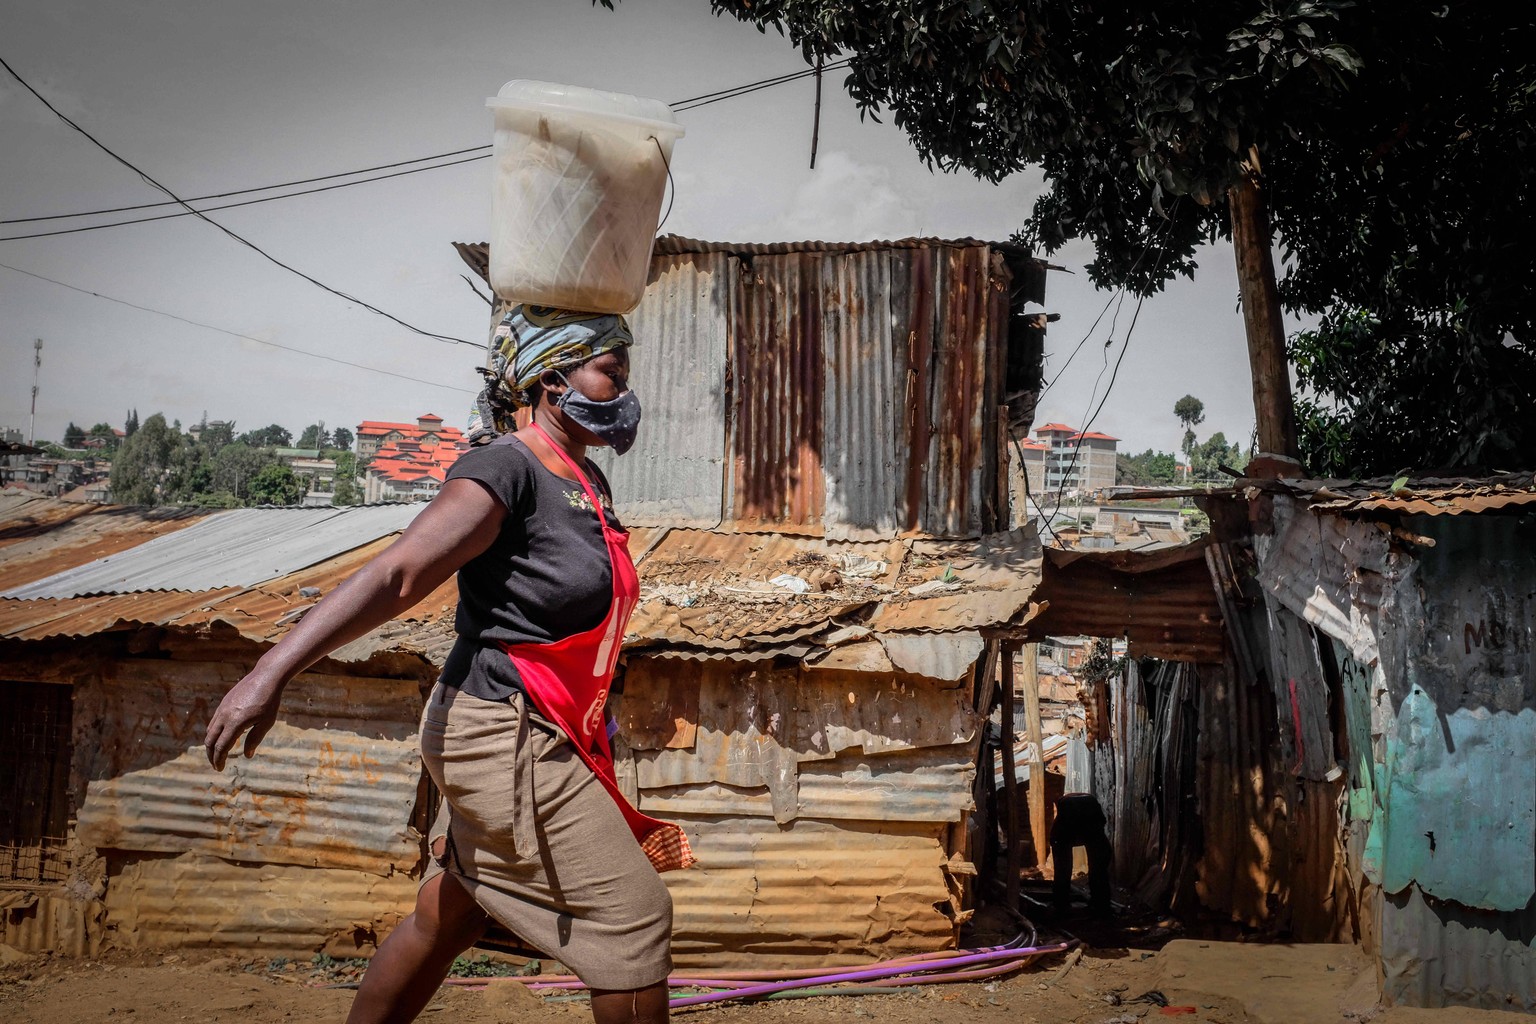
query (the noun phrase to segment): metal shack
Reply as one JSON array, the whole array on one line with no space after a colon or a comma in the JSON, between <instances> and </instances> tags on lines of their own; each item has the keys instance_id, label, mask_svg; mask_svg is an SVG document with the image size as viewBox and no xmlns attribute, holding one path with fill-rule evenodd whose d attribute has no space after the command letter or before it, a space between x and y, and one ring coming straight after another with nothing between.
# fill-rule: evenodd
<instances>
[{"instance_id":1,"label":"metal shack","mask_svg":"<svg viewBox=\"0 0 1536 1024\"><path fill-rule=\"evenodd\" d=\"M981 634L1024 610L1040 570L1034 531L1010 532L1007 438L1010 402L1026 424L1038 386L1044 323L1044 264L1011 246L968 240L911 239L869 243L725 244L670 237L658 239L647 296L629 318L636 337L631 380L646 409L640 440L627 456L605 462L640 570L643 596L626 641L626 671L618 708L618 771L642 810L683 823L701 862L696 870L667 874L676 905L675 951L682 963L849 959L944 948L955 940L973 872L971 817L983 720L992 703L997 647ZM461 256L484 277L485 246L458 245Z\"/></svg>"},{"instance_id":2,"label":"metal shack","mask_svg":"<svg viewBox=\"0 0 1536 1024\"><path fill-rule=\"evenodd\" d=\"M1316 804L1311 843L1337 906L1347 909L1366 948L1379 957L1384 997L1393 1002L1422 1006L1462 1005L1536 1012L1536 582L1536 486L1530 472L1489 478L1394 481L1287 481L1268 485L1251 500L1252 541L1279 733L1283 762Z\"/></svg>"},{"instance_id":3,"label":"metal shack","mask_svg":"<svg viewBox=\"0 0 1536 1024\"><path fill-rule=\"evenodd\" d=\"M420 761L416 739L422 692L451 644L452 583L432 595L410 614L351 644L296 680L258 759L233 759L222 775L210 770L200 745L208 717L225 691L297 617L401 532L422 505L238 510L149 509L75 504L7 490L0 502L0 944L83 956L105 948L218 947L285 956L366 952L409 910L421 861Z\"/></svg>"}]
</instances>

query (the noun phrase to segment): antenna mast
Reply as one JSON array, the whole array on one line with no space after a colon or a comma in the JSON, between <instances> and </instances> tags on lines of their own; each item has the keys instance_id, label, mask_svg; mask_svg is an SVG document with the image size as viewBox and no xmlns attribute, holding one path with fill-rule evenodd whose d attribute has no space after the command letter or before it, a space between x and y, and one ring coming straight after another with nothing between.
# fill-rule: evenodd
<instances>
[{"instance_id":1,"label":"antenna mast","mask_svg":"<svg viewBox=\"0 0 1536 1024\"><path fill-rule=\"evenodd\" d=\"M44 342L40 338L35 340L34 349L34 379L31 391L31 410L29 422L29 446L35 446L35 423L36 401L39 388L38 383L41 364L41 353Z\"/></svg>"}]
</instances>

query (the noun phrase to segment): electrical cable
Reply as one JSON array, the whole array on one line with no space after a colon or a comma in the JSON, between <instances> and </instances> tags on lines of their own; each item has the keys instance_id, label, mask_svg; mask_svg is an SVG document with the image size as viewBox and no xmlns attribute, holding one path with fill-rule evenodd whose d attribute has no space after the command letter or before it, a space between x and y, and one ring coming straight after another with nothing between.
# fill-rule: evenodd
<instances>
[{"instance_id":1,"label":"electrical cable","mask_svg":"<svg viewBox=\"0 0 1536 1024\"><path fill-rule=\"evenodd\" d=\"M170 189L107 146L55 107L12 68L1 56L0 65L40 102L57 117L119 163L131 170L147 183L158 189L199 218L281 268L340 298L353 302L420 335L445 342L483 348L482 344L425 330L364 301L332 287L269 254L254 243L190 206Z\"/></svg>"},{"instance_id":2,"label":"electrical cable","mask_svg":"<svg viewBox=\"0 0 1536 1024\"><path fill-rule=\"evenodd\" d=\"M28 234L0 237L0 241L13 241L71 234L122 226L166 220L252 205L334 190L364 183L383 180L478 161L487 157L477 156L440 164L400 171L359 180L323 186L317 188L246 200L193 210L189 209L173 213L168 213L108 223L45 231ZM174 203L164 203L157 206L174 206Z\"/></svg>"},{"instance_id":3,"label":"electrical cable","mask_svg":"<svg viewBox=\"0 0 1536 1024\"><path fill-rule=\"evenodd\" d=\"M405 166L490 149L490 143L479 146L347 171L269 185L185 198L187 202L198 202L231 197L307 184ZM5 219L0 219L0 224L15 224L90 216L179 205L170 200L83 212ZM417 170L430 170L436 168L428 167Z\"/></svg>"},{"instance_id":4,"label":"electrical cable","mask_svg":"<svg viewBox=\"0 0 1536 1024\"><path fill-rule=\"evenodd\" d=\"M289 346L222 328L97 292L0 262L1 268L83 294L145 312L165 317L187 324L285 351L305 355L335 363L411 382L474 395L473 391L455 386L422 379L312 351Z\"/></svg>"},{"instance_id":5,"label":"electrical cable","mask_svg":"<svg viewBox=\"0 0 1536 1024\"><path fill-rule=\"evenodd\" d=\"M281 194L247 202L202 208L207 212L298 196L438 169L489 158L491 145L487 144L437 154L274 184L185 198L185 204L232 197L372 173L472 153L478 154L466 159L413 168L393 174L377 175L321 188ZM814 75L816 69L807 69L694 97L671 104L674 110L684 111ZM70 219L183 205L182 199L71 213L0 219L0 225ZM0 241L19 240L148 222L153 220L192 215L187 210L165 217L149 217L65 230L4 237ZM848 61L826 66L823 70L834 70L850 66Z\"/></svg>"}]
</instances>

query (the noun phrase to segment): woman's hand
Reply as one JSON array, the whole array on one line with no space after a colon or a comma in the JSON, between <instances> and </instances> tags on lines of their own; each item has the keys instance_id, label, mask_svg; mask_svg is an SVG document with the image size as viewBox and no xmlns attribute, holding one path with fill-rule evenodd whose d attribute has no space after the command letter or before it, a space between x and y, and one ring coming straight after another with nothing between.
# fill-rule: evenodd
<instances>
[{"instance_id":1,"label":"woman's hand","mask_svg":"<svg viewBox=\"0 0 1536 1024\"><path fill-rule=\"evenodd\" d=\"M282 693L282 681L265 673L259 665L237 683L225 696L211 719L204 742L209 761L215 770L223 771L228 753L245 733L244 755L248 758L253 756L259 744L275 723Z\"/></svg>"}]
</instances>

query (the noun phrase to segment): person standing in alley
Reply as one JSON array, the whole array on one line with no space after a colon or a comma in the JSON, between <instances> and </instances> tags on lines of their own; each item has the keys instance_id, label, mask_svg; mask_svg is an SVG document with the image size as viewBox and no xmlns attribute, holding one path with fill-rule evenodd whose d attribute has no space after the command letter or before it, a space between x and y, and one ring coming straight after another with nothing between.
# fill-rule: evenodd
<instances>
[{"instance_id":1,"label":"person standing in alley","mask_svg":"<svg viewBox=\"0 0 1536 1024\"><path fill-rule=\"evenodd\" d=\"M499 384L529 412L525 426L464 453L453 466L442 489L397 542L325 598L226 695L210 722L205 743L210 762L219 771L242 734L248 758L276 720L283 687L322 656L401 614L457 572L460 597L454 647L424 709L421 732L424 764L444 799L429 838L431 858L413 911L380 946L359 989L348 1024L411 1021L435 994L455 957L479 939L493 918L527 943L570 967L593 990L592 1009L599 1024L666 1020L672 907L658 873L694 863L687 838L678 826L642 815L623 798L615 784L605 705L625 626L638 598L638 582L604 477L586 457L588 447L611 446L620 456L634 443L640 416L639 401L628 387L630 332L622 316L518 305L503 321Z\"/></svg>"}]
</instances>

